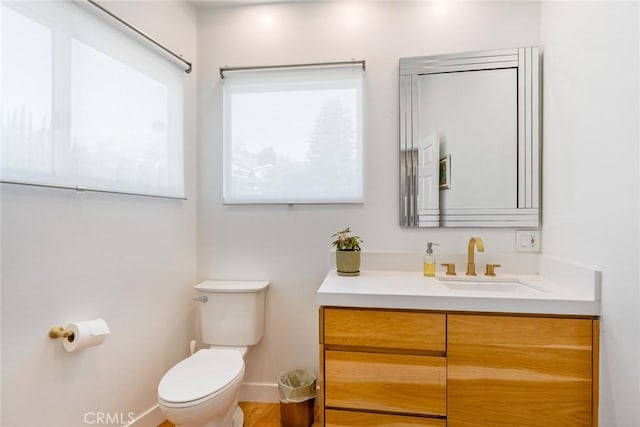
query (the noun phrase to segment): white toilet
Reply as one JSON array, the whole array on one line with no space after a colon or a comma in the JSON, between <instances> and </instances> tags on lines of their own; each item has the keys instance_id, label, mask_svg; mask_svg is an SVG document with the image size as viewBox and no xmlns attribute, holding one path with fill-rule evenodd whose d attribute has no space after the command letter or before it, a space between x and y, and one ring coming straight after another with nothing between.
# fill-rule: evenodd
<instances>
[{"instance_id":1,"label":"white toilet","mask_svg":"<svg viewBox=\"0 0 640 427\"><path fill-rule=\"evenodd\" d=\"M243 358L248 346L254 345L261 340L264 330L264 313L266 289L269 283L265 281L206 281L194 286L199 296L195 298L201 302L200 309L202 340L209 348L200 350L171 368L162 378L158 387L158 402L163 415L171 422L179 427L243 427L243 412L238 406L238 396L244 373L244 362Z\"/></svg>"}]
</instances>

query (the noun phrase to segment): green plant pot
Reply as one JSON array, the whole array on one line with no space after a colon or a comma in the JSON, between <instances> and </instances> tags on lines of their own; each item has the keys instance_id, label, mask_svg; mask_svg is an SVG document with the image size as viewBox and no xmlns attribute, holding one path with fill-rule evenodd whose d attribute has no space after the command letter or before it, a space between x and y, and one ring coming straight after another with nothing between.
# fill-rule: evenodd
<instances>
[{"instance_id":1,"label":"green plant pot","mask_svg":"<svg viewBox=\"0 0 640 427\"><path fill-rule=\"evenodd\" d=\"M336 251L336 268L338 275L343 276L358 276L360 271L360 261L361 263L360 251Z\"/></svg>"}]
</instances>

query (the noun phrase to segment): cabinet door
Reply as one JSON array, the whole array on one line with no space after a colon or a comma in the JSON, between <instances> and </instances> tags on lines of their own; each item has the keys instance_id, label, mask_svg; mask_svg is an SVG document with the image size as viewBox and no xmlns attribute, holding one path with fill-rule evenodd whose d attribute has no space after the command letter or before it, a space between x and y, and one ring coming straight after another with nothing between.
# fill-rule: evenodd
<instances>
[{"instance_id":1,"label":"cabinet door","mask_svg":"<svg viewBox=\"0 0 640 427\"><path fill-rule=\"evenodd\" d=\"M446 420L442 419L421 417L416 417L397 415L363 412L350 410L346 411L342 410L326 410L326 427L361 427L365 426L370 427L446 427Z\"/></svg>"},{"instance_id":2,"label":"cabinet door","mask_svg":"<svg viewBox=\"0 0 640 427\"><path fill-rule=\"evenodd\" d=\"M445 314L388 310L378 310L331 308L325 308L324 313L324 341L325 345L338 346L384 348L398 350L414 350L440 352L444 353L446 348L445 337L446 318Z\"/></svg>"},{"instance_id":3,"label":"cabinet door","mask_svg":"<svg viewBox=\"0 0 640 427\"><path fill-rule=\"evenodd\" d=\"M473 426L484 427L495 426L514 427L541 426L592 426L592 378L593 366L592 319L582 319L463 315L447 315L448 355L447 427Z\"/></svg>"},{"instance_id":4,"label":"cabinet door","mask_svg":"<svg viewBox=\"0 0 640 427\"><path fill-rule=\"evenodd\" d=\"M446 416L446 358L415 355L384 354L342 351L325 351L325 363L324 367L325 379L325 407L336 408L355 409L421 415Z\"/></svg>"}]
</instances>

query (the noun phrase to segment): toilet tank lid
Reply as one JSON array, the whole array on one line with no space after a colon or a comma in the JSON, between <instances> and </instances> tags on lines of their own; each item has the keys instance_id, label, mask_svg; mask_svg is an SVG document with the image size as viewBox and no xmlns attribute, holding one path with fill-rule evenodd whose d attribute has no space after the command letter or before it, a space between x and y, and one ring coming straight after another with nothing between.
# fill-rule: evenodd
<instances>
[{"instance_id":1,"label":"toilet tank lid","mask_svg":"<svg viewBox=\"0 0 640 427\"><path fill-rule=\"evenodd\" d=\"M258 292L264 289L269 285L269 281L243 281L221 280L208 280L202 282L195 286L195 289L204 292Z\"/></svg>"}]
</instances>

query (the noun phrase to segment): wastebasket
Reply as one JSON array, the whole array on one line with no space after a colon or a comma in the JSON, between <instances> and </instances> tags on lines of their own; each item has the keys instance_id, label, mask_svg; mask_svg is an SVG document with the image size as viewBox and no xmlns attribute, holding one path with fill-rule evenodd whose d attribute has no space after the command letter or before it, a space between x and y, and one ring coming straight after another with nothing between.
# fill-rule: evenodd
<instances>
[{"instance_id":1,"label":"wastebasket","mask_svg":"<svg viewBox=\"0 0 640 427\"><path fill-rule=\"evenodd\" d=\"M294 369L282 373L279 378L278 384L280 401L281 423L281 427L308 427L312 425L314 421L314 414L315 398L317 393L316 386L316 376L312 371L303 369Z\"/></svg>"}]
</instances>

